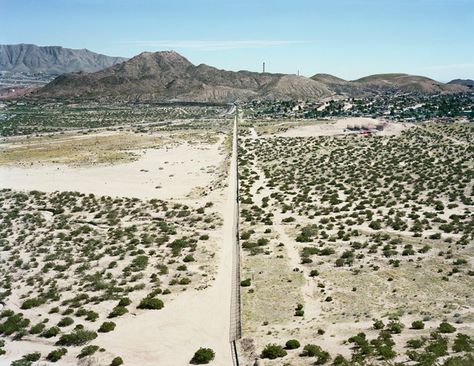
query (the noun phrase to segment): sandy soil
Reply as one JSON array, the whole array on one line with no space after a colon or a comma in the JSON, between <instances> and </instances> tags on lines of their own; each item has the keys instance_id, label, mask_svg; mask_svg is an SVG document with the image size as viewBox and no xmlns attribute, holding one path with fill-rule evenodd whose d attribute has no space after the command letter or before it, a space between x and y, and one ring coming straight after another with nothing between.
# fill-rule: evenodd
<instances>
[{"instance_id":1,"label":"sandy soil","mask_svg":"<svg viewBox=\"0 0 474 366\"><path fill-rule=\"evenodd\" d=\"M216 351L216 355L212 365L232 365L229 340L230 327L232 264L233 211L235 200L234 195L230 192L235 192L236 186L236 157L234 153L231 163L228 179L228 187L223 192L215 192L212 201L220 207L220 211L224 213L224 224L222 228L220 241L222 245L218 250L218 271L211 287L202 291L191 290L179 295L171 304L158 313L146 312L137 316L133 321L118 325L117 330L104 337L100 345L112 352L122 353L127 364L136 365L188 365L195 351L200 347L209 347Z\"/></svg>"},{"instance_id":2,"label":"sandy soil","mask_svg":"<svg viewBox=\"0 0 474 366\"><path fill-rule=\"evenodd\" d=\"M173 148L151 149L139 151L142 156L139 160L127 163L105 166L73 167L57 164L34 165L29 168L5 166L0 166L0 187L21 190L38 190L47 192L60 191L76 191L101 195L133 197L146 199L150 198L167 199L182 197L188 194L196 187L206 186L212 179L212 173L222 159L218 151L220 144L208 145L192 145L184 144Z\"/></svg>"},{"instance_id":3,"label":"sandy soil","mask_svg":"<svg viewBox=\"0 0 474 366\"><path fill-rule=\"evenodd\" d=\"M19 190L62 191L76 191L101 195L181 200L189 204L200 206L205 202L213 202L215 210L223 216L224 224L217 232L217 245L214 249L218 268L211 285L204 289L191 289L168 298L165 307L159 311L135 311L134 317L113 319L117 324L116 331L102 335L92 343L105 348L105 353L95 355L93 364L102 364L110 361L110 355L120 355L128 365L188 365L195 351L201 347L211 347L216 353L213 365L232 365L232 360L229 340L231 311L232 245L235 196L236 186L236 155L232 157L227 186L222 189L211 190L205 201L189 194L198 188L211 185L223 163L223 138L216 144L182 144L175 147L140 150L141 158L133 162L104 166L74 167L61 164L35 164L28 168L9 166L0 166L0 187ZM45 354L51 349L49 344L25 341L7 343L7 357L0 359L0 366L7 365L19 355L38 350ZM76 365L78 360L67 355L57 364Z\"/></svg>"}]
</instances>

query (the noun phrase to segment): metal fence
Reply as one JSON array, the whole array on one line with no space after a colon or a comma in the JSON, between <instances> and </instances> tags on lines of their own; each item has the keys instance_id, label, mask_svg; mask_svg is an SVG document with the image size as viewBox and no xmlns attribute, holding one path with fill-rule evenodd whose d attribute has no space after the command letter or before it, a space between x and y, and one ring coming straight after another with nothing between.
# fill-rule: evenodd
<instances>
[{"instance_id":1,"label":"metal fence","mask_svg":"<svg viewBox=\"0 0 474 366\"><path fill-rule=\"evenodd\" d=\"M236 180L236 192L234 192L236 201L235 203L233 228L234 232L233 244L234 248L232 278L231 311L231 315L230 336L232 357L234 366L240 366L237 347L237 341L242 337L241 312L240 274L240 254L239 231L239 183L238 160L238 129L239 111L237 107L234 124L233 155L235 158Z\"/></svg>"}]
</instances>

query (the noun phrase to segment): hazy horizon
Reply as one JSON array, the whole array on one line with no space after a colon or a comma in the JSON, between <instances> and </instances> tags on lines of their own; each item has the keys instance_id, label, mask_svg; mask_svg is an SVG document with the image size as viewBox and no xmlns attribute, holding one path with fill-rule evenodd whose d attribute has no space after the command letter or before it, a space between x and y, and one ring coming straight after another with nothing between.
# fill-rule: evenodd
<instances>
[{"instance_id":1,"label":"hazy horizon","mask_svg":"<svg viewBox=\"0 0 474 366\"><path fill-rule=\"evenodd\" d=\"M109 1L75 0L64 2L57 0L46 0L41 2L1 0L0 11L3 15L0 37L0 44L30 43L45 46L61 46L69 48L86 48L94 52L113 56L132 57L144 51L175 50L195 64L205 63L222 69L260 71L265 60L267 72L298 74L311 76L317 73L326 73L350 80L373 74L386 73L403 73L421 75L445 82L456 78L474 79L474 42L470 34L474 34L474 2L467 0L418 0L408 1L340 0L336 2L300 0L288 4L283 1L261 1L257 3L246 0L235 3L224 3L213 0L205 0L198 3L188 1L166 2L162 1L128 0Z\"/></svg>"}]
</instances>

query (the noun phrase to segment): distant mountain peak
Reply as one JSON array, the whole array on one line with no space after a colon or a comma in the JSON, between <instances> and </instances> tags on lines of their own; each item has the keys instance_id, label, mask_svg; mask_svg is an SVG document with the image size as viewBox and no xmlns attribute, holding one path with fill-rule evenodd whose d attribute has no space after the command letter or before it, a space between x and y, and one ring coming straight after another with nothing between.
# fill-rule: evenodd
<instances>
[{"instance_id":1,"label":"distant mountain peak","mask_svg":"<svg viewBox=\"0 0 474 366\"><path fill-rule=\"evenodd\" d=\"M109 67L126 60L126 58L116 57L112 57L95 53L87 49L71 49L58 46L39 46L32 44L18 44L16 45L0 45L0 71L32 73L58 74L82 71L87 72L94 72Z\"/></svg>"}]
</instances>

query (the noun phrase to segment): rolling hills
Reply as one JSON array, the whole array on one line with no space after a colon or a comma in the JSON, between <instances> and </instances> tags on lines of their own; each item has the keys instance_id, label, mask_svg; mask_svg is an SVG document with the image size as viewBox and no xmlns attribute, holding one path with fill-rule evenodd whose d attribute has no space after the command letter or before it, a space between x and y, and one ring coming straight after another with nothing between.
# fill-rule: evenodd
<instances>
[{"instance_id":1,"label":"rolling hills","mask_svg":"<svg viewBox=\"0 0 474 366\"><path fill-rule=\"evenodd\" d=\"M314 100L337 95L357 97L387 93L406 92L431 94L468 91L467 87L460 85L444 84L425 77L402 74L390 74L374 75L353 81L348 81L326 74L318 74L310 78L287 74L260 73L247 71L227 71L203 64L195 65L181 55L173 51L154 52L144 52L124 62L93 73L75 73L62 75L31 95L38 98L66 98L73 97L103 100L107 99L119 101L166 101L227 102L239 100L264 99L301 99Z\"/></svg>"}]
</instances>

